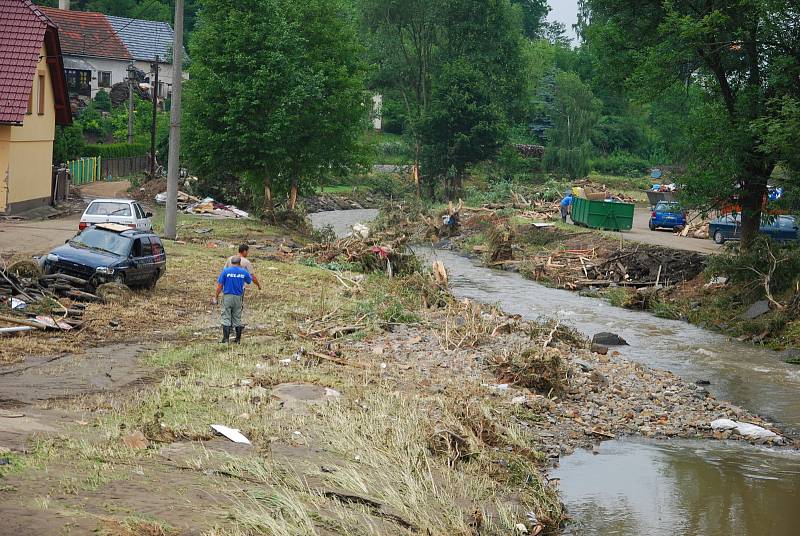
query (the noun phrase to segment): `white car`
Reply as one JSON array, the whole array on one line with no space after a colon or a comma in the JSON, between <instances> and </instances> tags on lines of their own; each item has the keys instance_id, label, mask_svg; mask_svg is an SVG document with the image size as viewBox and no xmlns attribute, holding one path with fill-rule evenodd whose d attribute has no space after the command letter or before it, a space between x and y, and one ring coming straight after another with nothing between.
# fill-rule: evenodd
<instances>
[{"instance_id":1,"label":"white car","mask_svg":"<svg viewBox=\"0 0 800 536\"><path fill-rule=\"evenodd\" d=\"M127 226L133 229L148 232L152 232L152 213L148 212L135 200L123 199L96 199L91 201L82 215L79 225L81 231L87 227L101 223L115 223Z\"/></svg>"}]
</instances>

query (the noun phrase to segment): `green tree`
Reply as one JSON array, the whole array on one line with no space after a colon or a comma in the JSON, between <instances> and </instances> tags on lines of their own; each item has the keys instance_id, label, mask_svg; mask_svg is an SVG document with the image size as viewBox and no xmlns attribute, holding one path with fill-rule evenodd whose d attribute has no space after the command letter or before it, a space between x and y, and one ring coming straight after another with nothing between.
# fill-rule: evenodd
<instances>
[{"instance_id":1,"label":"green tree","mask_svg":"<svg viewBox=\"0 0 800 536\"><path fill-rule=\"evenodd\" d=\"M525 93L523 74L525 69L520 28L509 0L442 0L437 14L443 24L436 56L437 68L432 77L433 92L428 109L421 121L425 173L429 191L433 197L435 182L443 181L446 198L452 198L460 193L462 180L469 165L494 156L507 137L507 125L512 119L523 117Z\"/></svg>"},{"instance_id":2,"label":"green tree","mask_svg":"<svg viewBox=\"0 0 800 536\"><path fill-rule=\"evenodd\" d=\"M506 135L506 113L493 96L494 89L485 74L476 66L462 58L445 65L437 77L429 111L422 125L423 161L426 174L444 179L445 198L451 199L459 193L464 175L469 165L494 155L500 147Z\"/></svg>"},{"instance_id":3,"label":"green tree","mask_svg":"<svg viewBox=\"0 0 800 536\"><path fill-rule=\"evenodd\" d=\"M263 192L265 213L272 213L274 192L288 194L290 209L294 209L299 191L311 191L326 175L342 172L363 162L359 140L366 116L362 52L346 10L341 2L317 0L295 3L289 0L244 0L233 5L223 0L206 0L191 48L193 59L186 94L186 153L197 172L218 177L240 176Z\"/></svg>"},{"instance_id":4,"label":"green tree","mask_svg":"<svg viewBox=\"0 0 800 536\"><path fill-rule=\"evenodd\" d=\"M544 36L544 31L547 27L545 20L550 10L547 0L511 0L511 3L519 8L522 14L522 27L525 37L532 39L538 39Z\"/></svg>"},{"instance_id":5,"label":"green tree","mask_svg":"<svg viewBox=\"0 0 800 536\"><path fill-rule=\"evenodd\" d=\"M659 93L675 84L699 85L706 103L690 115L697 121L690 130L694 133L689 156L690 172L685 182L687 198L697 204L718 204L736 194L742 209L742 245L747 248L758 232L768 182L781 153L760 135L759 126L779 120L781 107L772 104L787 96L800 94L800 11L795 0L743 0L732 2L681 0L663 1L583 0L584 37L596 50L609 83L627 87L643 101L652 101Z\"/></svg>"},{"instance_id":6,"label":"green tree","mask_svg":"<svg viewBox=\"0 0 800 536\"><path fill-rule=\"evenodd\" d=\"M405 126L414 146L414 174L418 197L421 193L420 174L420 160L422 144L421 125L430 105L433 73L437 72L436 53L441 42L442 22L439 18L442 0L358 0L365 40L368 44L369 60L375 67L370 85L378 91L399 93L405 110Z\"/></svg>"},{"instance_id":7,"label":"green tree","mask_svg":"<svg viewBox=\"0 0 800 536\"><path fill-rule=\"evenodd\" d=\"M569 72L559 72L555 78L555 95L552 112L553 127L547 134L549 143L545 151L544 165L547 170L565 175L572 179L583 178L589 172L589 159L591 155L591 137L599 117L600 101L594 97L588 86L581 81L577 74Z\"/></svg>"}]
</instances>

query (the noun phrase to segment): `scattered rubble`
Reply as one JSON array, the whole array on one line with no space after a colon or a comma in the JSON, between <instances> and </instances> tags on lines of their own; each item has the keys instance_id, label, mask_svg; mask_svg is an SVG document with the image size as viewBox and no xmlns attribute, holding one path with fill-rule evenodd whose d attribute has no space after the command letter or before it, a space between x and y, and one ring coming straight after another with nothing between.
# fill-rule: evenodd
<instances>
[{"instance_id":1,"label":"scattered rubble","mask_svg":"<svg viewBox=\"0 0 800 536\"><path fill-rule=\"evenodd\" d=\"M178 208L184 212L190 214L228 218L249 218L249 213L239 209L232 205L227 205L216 201L209 197L201 199L181 191L179 191L177 195ZM167 198L167 192L161 192L155 196L155 200L158 204L165 205Z\"/></svg>"},{"instance_id":2,"label":"scattered rubble","mask_svg":"<svg viewBox=\"0 0 800 536\"><path fill-rule=\"evenodd\" d=\"M36 330L52 329L66 331L83 327L83 318L86 302L103 302L101 297L86 290L90 288L86 280L64 274L41 275L37 263L31 261L20 261L4 269L0 269L0 312L0 323L12 325L0 329L0 333L12 333Z\"/></svg>"}]
</instances>

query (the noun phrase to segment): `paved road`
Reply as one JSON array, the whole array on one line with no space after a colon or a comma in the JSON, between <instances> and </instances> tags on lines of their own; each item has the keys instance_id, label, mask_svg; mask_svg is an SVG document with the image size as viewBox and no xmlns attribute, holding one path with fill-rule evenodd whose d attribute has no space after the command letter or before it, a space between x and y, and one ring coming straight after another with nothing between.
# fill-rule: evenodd
<instances>
[{"instance_id":1,"label":"paved road","mask_svg":"<svg viewBox=\"0 0 800 536\"><path fill-rule=\"evenodd\" d=\"M634 241L677 249L705 253L716 253L720 251L720 247L709 239L697 239L689 237L685 237L675 236L673 232L664 230L651 231L648 226L650 211L647 207L636 207L634 215L634 223L631 231L623 233L624 240Z\"/></svg>"},{"instance_id":2,"label":"paved road","mask_svg":"<svg viewBox=\"0 0 800 536\"><path fill-rule=\"evenodd\" d=\"M78 226L80 219L80 214L75 214L65 218L39 221L24 221L17 223L0 223L0 250L3 254L10 253L21 253L33 255L43 254L78 233Z\"/></svg>"},{"instance_id":3,"label":"paved road","mask_svg":"<svg viewBox=\"0 0 800 536\"><path fill-rule=\"evenodd\" d=\"M0 223L0 254L19 254L40 255L63 243L74 236L77 232L81 214L73 214L66 217L46 220L25 220L18 222L6 222ZM126 181L116 182L98 182L80 187L81 196L87 201L92 199L103 198L125 197L130 184Z\"/></svg>"}]
</instances>

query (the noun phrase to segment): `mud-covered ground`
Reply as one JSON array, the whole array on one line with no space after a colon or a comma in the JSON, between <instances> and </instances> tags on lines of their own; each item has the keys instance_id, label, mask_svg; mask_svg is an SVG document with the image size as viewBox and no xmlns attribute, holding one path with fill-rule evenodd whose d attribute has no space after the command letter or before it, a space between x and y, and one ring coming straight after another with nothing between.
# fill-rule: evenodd
<instances>
[{"instance_id":1,"label":"mud-covered ground","mask_svg":"<svg viewBox=\"0 0 800 536\"><path fill-rule=\"evenodd\" d=\"M138 294L128 306L150 318L122 317L137 329L118 332L92 331L92 339L42 340L42 349L0 369L0 508L6 532L21 535L70 533L247 535L252 534L475 534L556 533L565 518L556 489L542 474L562 454L618 435L714 438L709 422L722 416L761 424L761 420L671 375L629 363L611 349L606 356L590 352L588 342L560 326L527 322L475 303L456 301L426 273L389 280L383 272L367 275L332 271L302 261L271 231L259 233L253 223L184 220L184 242L167 245L173 265L157 291L170 298L157 308L142 307L151 294ZM215 275L233 243L253 241L252 258L265 290L248 289L245 338L242 345L219 345L216 311L209 303ZM239 429L252 445L237 444L213 432L212 423ZM59 347L80 343L82 353L65 353Z\"/></svg>"}]
</instances>

